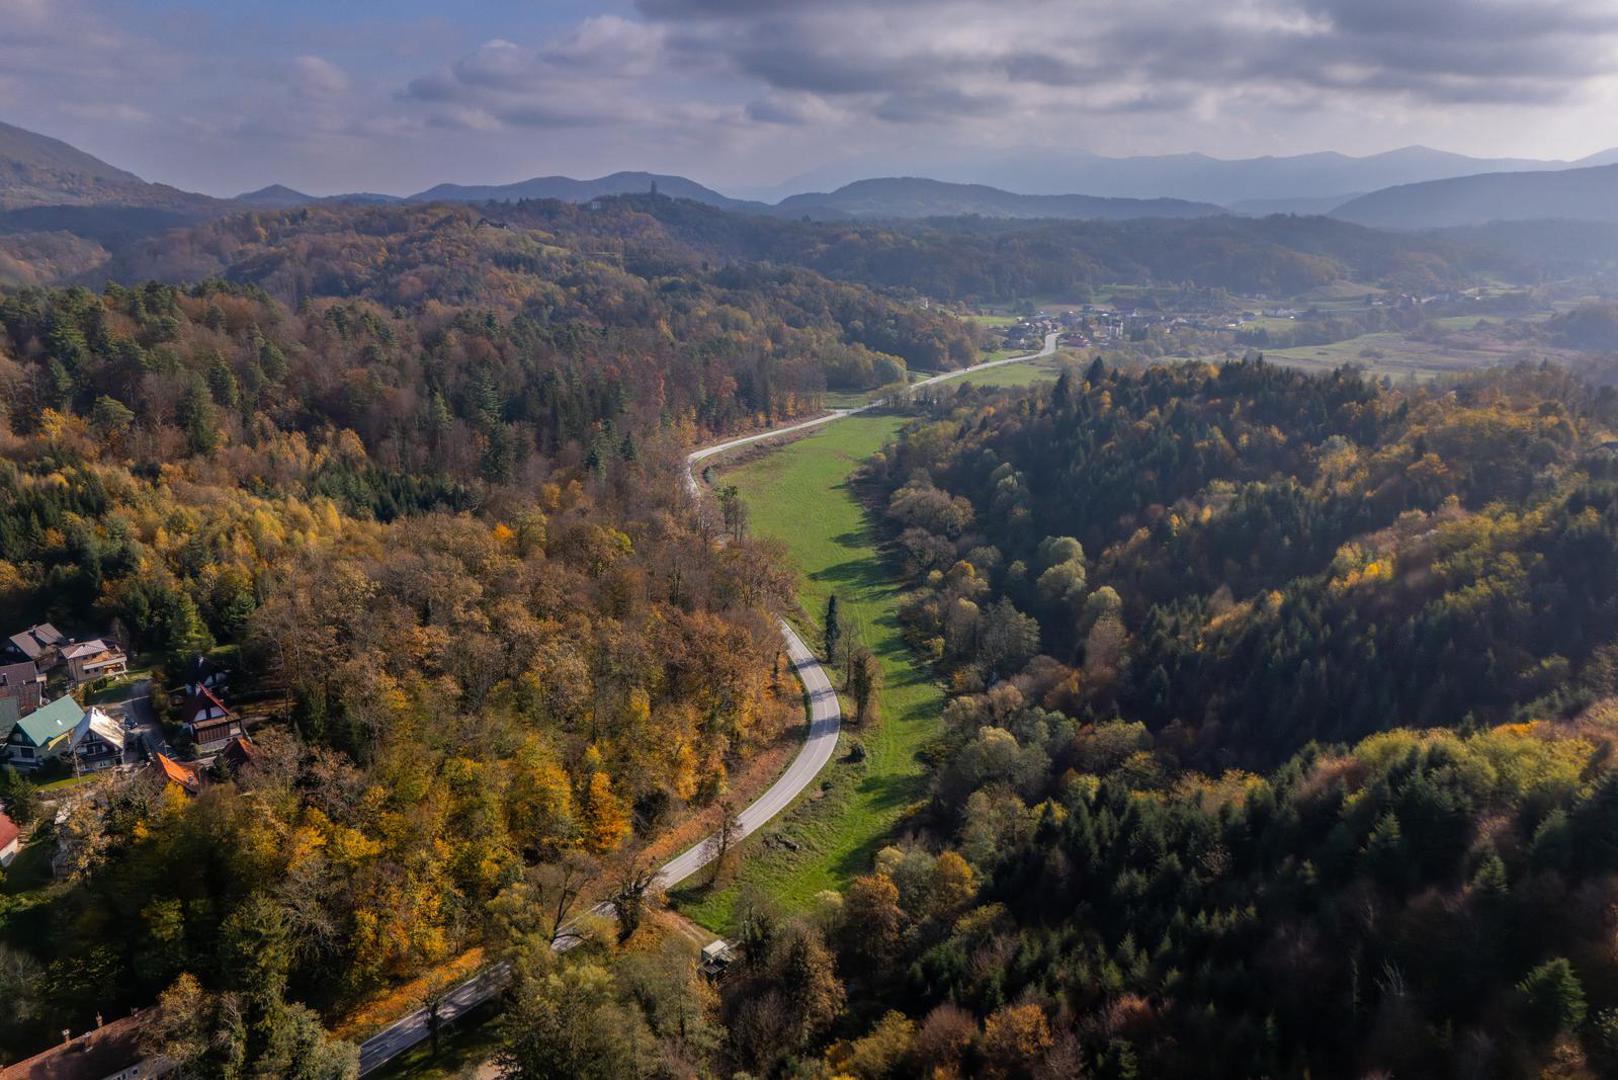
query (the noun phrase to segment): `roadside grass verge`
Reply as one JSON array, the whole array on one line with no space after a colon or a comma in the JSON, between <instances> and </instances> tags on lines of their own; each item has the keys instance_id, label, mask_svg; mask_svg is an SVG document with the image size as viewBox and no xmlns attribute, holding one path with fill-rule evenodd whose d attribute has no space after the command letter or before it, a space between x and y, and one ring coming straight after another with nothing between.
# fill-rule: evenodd
<instances>
[{"instance_id":1,"label":"roadside grass verge","mask_svg":"<svg viewBox=\"0 0 1618 1080\"><path fill-rule=\"evenodd\" d=\"M737 485L747 506L752 534L781 540L802 576L799 597L805 641L819 652L822 641L821 622L828 597L836 593L844 626L859 626L864 642L877 654L885 674L879 720L861 731L845 722L836 759L786 814L748 839L736 878L711 889L700 880L671 896L683 914L716 931L727 930L735 897L742 885L756 886L790 910L805 910L819 891L841 887L870 867L872 858L898 822L926 796L926 775L918 754L934 736L944 692L904 643L896 617L902 590L885 559L864 509L848 485L849 473L893 438L904 419L894 415L865 414L838 421L777 450L732 467L718 466L721 482ZM853 739L861 741L867 754L861 763L846 760Z\"/></svg>"},{"instance_id":2,"label":"roadside grass verge","mask_svg":"<svg viewBox=\"0 0 1618 1080\"><path fill-rule=\"evenodd\" d=\"M496 1024L500 1001L496 998L459 1017L441 1033L439 1055L433 1055L430 1041L424 1041L390 1061L369 1075L376 1080L457 1080L474 1075L480 1066L492 1059L501 1046Z\"/></svg>"}]
</instances>

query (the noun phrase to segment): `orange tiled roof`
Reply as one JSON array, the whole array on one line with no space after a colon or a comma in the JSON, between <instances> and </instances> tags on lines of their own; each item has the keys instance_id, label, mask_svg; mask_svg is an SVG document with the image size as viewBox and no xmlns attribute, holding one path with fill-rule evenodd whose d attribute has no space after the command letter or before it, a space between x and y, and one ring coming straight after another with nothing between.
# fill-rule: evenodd
<instances>
[{"instance_id":1,"label":"orange tiled roof","mask_svg":"<svg viewBox=\"0 0 1618 1080\"><path fill-rule=\"evenodd\" d=\"M160 753L156 755L158 764L168 780L178 785L190 793L195 793L201 787L201 781L195 769L174 761Z\"/></svg>"}]
</instances>

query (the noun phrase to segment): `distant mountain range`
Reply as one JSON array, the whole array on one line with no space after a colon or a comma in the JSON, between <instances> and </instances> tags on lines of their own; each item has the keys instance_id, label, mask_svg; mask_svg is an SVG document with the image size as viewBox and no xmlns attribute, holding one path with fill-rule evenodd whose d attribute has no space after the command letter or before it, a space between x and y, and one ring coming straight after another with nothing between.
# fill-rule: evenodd
<instances>
[{"instance_id":1,"label":"distant mountain range","mask_svg":"<svg viewBox=\"0 0 1618 1080\"><path fill-rule=\"evenodd\" d=\"M833 187L864 176L889 174L899 159L906 172L948 181L969 181L1031 193L1081 192L1102 197L1164 197L1212 203L1240 210L1264 213L1280 210L1285 201L1312 200L1315 208L1336 206L1359 194L1393 186L1491 172L1545 171L1618 163L1618 149L1575 161L1474 157L1416 146L1360 157L1331 152L1225 160L1198 153L1152 156L1110 157L1064 147L1021 147L991 155L975 154L968 158L926 149L871 156L822 168L794 179L770 194L772 201L808 189Z\"/></svg>"},{"instance_id":2,"label":"distant mountain range","mask_svg":"<svg viewBox=\"0 0 1618 1080\"><path fill-rule=\"evenodd\" d=\"M63 232L104 243L250 209L277 210L312 204L376 204L441 201L468 202L556 199L578 203L615 195L657 192L733 212L834 221L970 216L1019 219L1053 218L1119 221L1138 218L1192 218L1223 214L1327 214L1370 226L1405 230L1551 218L1618 222L1618 149L1574 163L1473 158L1416 147L1360 158L1331 153L1225 161L1197 154L1119 159L1065 150L1039 174L1058 169L1086 194L1020 194L990 185L913 177L856 180L829 191L789 194L775 203L734 198L682 176L624 171L586 181L555 175L501 185L439 185L406 197L366 192L314 197L278 183L225 200L149 182L52 138L0 123L0 234ZM979 173L1005 168L1009 177L1030 174L1033 157L1009 156L1003 162L979 162Z\"/></svg>"},{"instance_id":3,"label":"distant mountain range","mask_svg":"<svg viewBox=\"0 0 1618 1080\"><path fill-rule=\"evenodd\" d=\"M1025 195L977 184L958 184L928 179L907 177L864 180L849 184L829 193L808 193L789 196L767 211L777 216L810 218L820 220L846 218L880 219L977 215L989 217L1030 219L1043 218L1115 220L1155 217L1170 218L1202 217L1226 213L1224 206L1168 198L1125 198L1084 195Z\"/></svg>"},{"instance_id":4,"label":"distant mountain range","mask_svg":"<svg viewBox=\"0 0 1618 1080\"><path fill-rule=\"evenodd\" d=\"M562 176L541 177L504 185L476 186L442 184L407 197L410 202L448 201L453 202L515 201L523 199L556 199L568 202L582 203L605 196L647 193L655 188L660 194L687 199L731 211L760 212L769 210L768 204L730 198L685 177L632 171L615 173L592 180L579 180Z\"/></svg>"},{"instance_id":5,"label":"distant mountain range","mask_svg":"<svg viewBox=\"0 0 1618 1080\"><path fill-rule=\"evenodd\" d=\"M381 205L403 201L397 196L374 193L348 193L330 196L312 196L280 184L273 184L266 187L236 196L234 202L261 209L285 209L297 206L320 203L330 204Z\"/></svg>"},{"instance_id":6,"label":"distant mountain range","mask_svg":"<svg viewBox=\"0 0 1618 1080\"><path fill-rule=\"evenodd\" d=\"M237 201L268 209L330 201L493 202L545 199L582 203L608 196L656 192L669 197L686 199L728 211L817 220L832 220L976 215L1017 218L1088 218L1114 220L1143 217L1196 217L1227 212L1222 207L1168 199L1115 199L1080 195L1026 196L980 185L953 184L918 178L889 178L858 181L834 191L798 194L774 204L732 198L683 176L627 171L587 180L556 175L501 185L442 184L409 196L346 195L318 198L278 185L237 196Z\"/></svg>"},{"instance_id":7,"label":"distant mountain range","mask_svg":"<svg viewBox=\"0 0 1618 1080\"><path fill-rule=\"evenodd\" d=\"M1119 220L1146 217L1198 217L1225 213L1223 206L1172 199L1099 198L1085 195L1023 195L981 185L955 184L920 178L884 178L858 181L833 191L797 194L775 204L731 198L685 177L643 172L620 172L587 181L556 175L503 185L439 185L401 199L408 202L500 202L530 199L552 199L580 203L611 196L655 192L735 212L817 220L882 219L976 215L1024 219L1047 218ZM386 201L393 197L372 195L308 196L278 184L236 197L237 201L268 209L331 201Z\"/></svg>"}]
</instances>

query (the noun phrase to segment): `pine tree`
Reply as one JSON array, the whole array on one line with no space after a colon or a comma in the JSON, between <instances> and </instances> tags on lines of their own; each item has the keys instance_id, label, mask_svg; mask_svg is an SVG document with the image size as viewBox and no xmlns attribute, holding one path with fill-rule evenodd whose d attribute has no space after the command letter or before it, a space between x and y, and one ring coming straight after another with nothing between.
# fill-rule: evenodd
<instances>
[{"instance_id":1,"label":"pine tree","mask_svg":"<svg viewBox=\"0 0 1618 1080\"><path fill-rule=\"evenodd\" d=\"M839 618L838 597L834 594L829 597L826 608L824 623L824 653L828 661L835 663L838 647L842 634Z\"/></svg>"},{"instance_id":2,"label":"pine tree","mask_svg":"<svg viewBox=\"0 0 1618 1080\"><path fill-rule=\"evenodd\" d=\"M1582 1023L1587 1009L1585 995L1580 980L1567 959L1558 957L1539 965L1517 987L1524 996L1528 1021L1533 1031L1541 1038L1547 1040L1564 1031L1572 1031Z\"/></svg>"}]
</instances>

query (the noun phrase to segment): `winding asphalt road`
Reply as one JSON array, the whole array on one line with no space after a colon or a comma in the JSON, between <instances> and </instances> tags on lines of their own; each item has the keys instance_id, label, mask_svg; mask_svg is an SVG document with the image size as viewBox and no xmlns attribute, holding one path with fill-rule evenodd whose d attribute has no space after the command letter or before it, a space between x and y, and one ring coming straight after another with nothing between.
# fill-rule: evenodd
<instances>
[{"instance_id":1,"label":"winding asphalt road","mask_svg":"<svg viewBox=\"0 0 1618 1080\"><path fill-rule=\"evenodd\" d=\"M804 431L847 417L879 408L887 404L887 398L879 398L865 405L853 408L834 410L813 419L773 428L763 432L734 439L695 451L688 455L684 481L689 492L695 497L700 496L700 487L694 467L704 460L743 446ZM1047 357L1055 353L1060 334L1052 333L1046 335L1042 349L1036 353L990 361L932 376L909 385L908 390L912 392L973 373L1008 365Z\"/></svg>"},{"instance_id":2,"label":"winding asphalt road","mask_svg":"<svg viewBox=\"0 0 1618 1080\"><path fill-rule=\"evenodd\" d=\"M779 621L787 654L805 690L809 706L809 722L804 743L788 768L763 794L738 815L742 837L750 835L784 810L803 792L834 755L842 717L837 695L823 667L795 630L785 619ZM364 1076L430 1036L429 1012L423 1007L381 1030L360 1047L360 1074ZM687 458L684 482L691 495L701 497L695 473L697 463L724 452L766 439L788 435L882 406L885 398L864 406L832 412L811 420L780 427L694 451ZM509 974L508 966L503 963L492 965L449 991L439 1009L439 1019L443 1026L501 992ZM660 889L674 886L709 863L715 855L706 839L666 863L657 874ZM1049 334L1040 353L992 361L918 381L910 389L920 389L974 372L1048 356L1055 352L1058 335ZM554 946L559 952L571 948L579 939L563 935ZM610 908L604 903L591 910L593 914L610 915Z\"/></svg>"}]
</instances>

